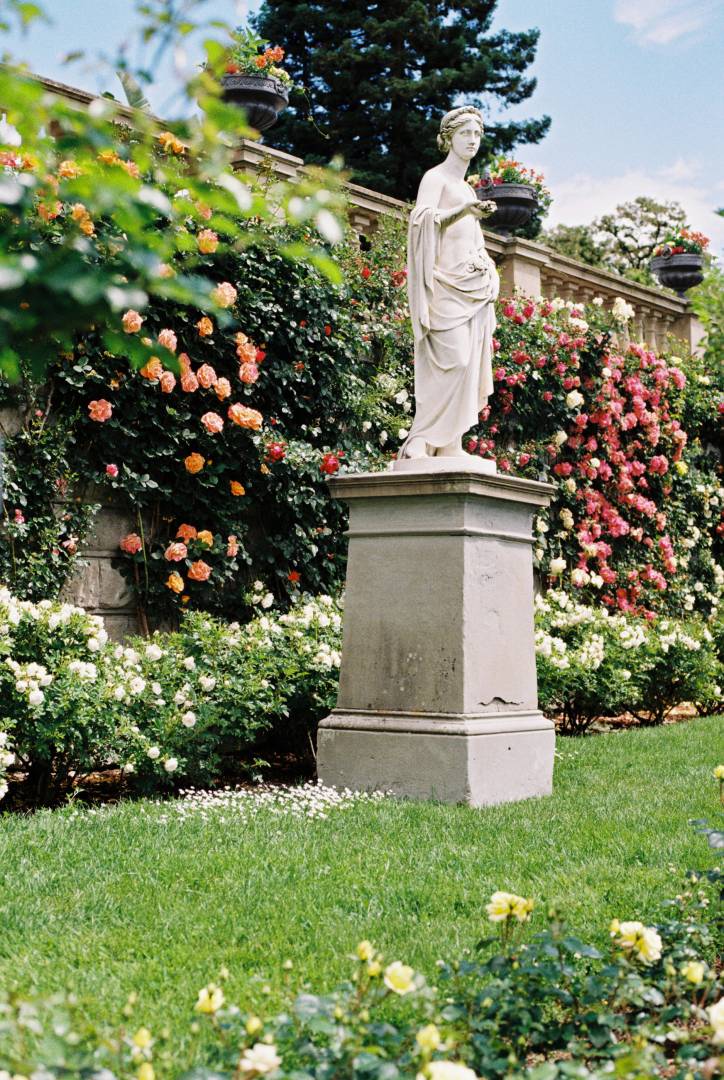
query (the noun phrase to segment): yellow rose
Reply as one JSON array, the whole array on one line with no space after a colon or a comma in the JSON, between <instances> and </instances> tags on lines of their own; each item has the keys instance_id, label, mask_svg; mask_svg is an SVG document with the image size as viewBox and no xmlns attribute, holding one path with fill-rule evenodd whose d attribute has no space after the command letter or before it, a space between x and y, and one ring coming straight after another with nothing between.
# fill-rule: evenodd
<instances>
[{"instance_id":1,"label":"yellow rose","mask_svg":"<svg viewBox=\"0 0 724 1080\"><path fill-rule=\"evenodd\" d=\"M214 984L211 984L201 989L198 994L198 1000L195 1006L195 1010L203 1014L212 1015L218 1011L222 1006L224 1002L224 995L222 990Z\"/></svg>"},{"instance_id":2,"label":"yellow rose","mask_svg":"<svg viewBox=\"0 0 724 1080\"><path fill-rule=\"evenodd\" d=\"M493 922L501 922L506 920L511 913L513 903L517 898L512 894L502 891L497 891L493 893L489 902L486 906L489 920Z\"/></svg>"},{"instance_id":3,"label":"yellow rose","mask_svg":"<svg viewBox=\"0 0 724 1080\"><path fill-rule=\"evenodd\" d=\"M146 1028L141 1027L133 1037L133 1044L139 1049L143 1050L150 1046L152 1042L152 1037L150 1031Z\"/></svg>"},{"instance_id":4,"label":"yellow rose","mask_svg":"<svg viewBox=\"0 0 724 1080\"><path fill-rule=\"evenodd\" d=\"M150 1062L144 1061L139 1067L137 1071L137 1080L154 1080L155 1076L154 1069Z\"/></svg>"},{"instance_id":5,"label":"yellow rose","mask_svg":"<svg viewBox=\"0 0 724 1080\"><path fill-rule=\"evenodd\" d=\"M521 923L527 921L530 917L534 904L533 900L520 897L516 897L512 912L516 919Z\"/></svg>"},{"instance_id":6,"label":"yellow rose","mask_svg":"<svg viewBox=\"0 0 724 1080\"><path fill-rule=\"evenodd\" d=\"M400 961L395 961L386 968L384 974L384 982L388 989L397 994L402 996L414 990L414 971L412 967L404 964Z\"/></svg>"},{"instance_id":7,"label":"yellow rose","mask_svg":"<svg viewBox=\"0 0 724 1080\"><path fill-rule=\"evenodd\" d=\"M703 981L706 971L706 965L700 961L690 961L681 967L681 973L684 978L695 986L699 986Z\"/></svg>"},{"instance_id":8,"label":"yellow rose","mask_svg":"<svg viewBox=\"0 0 724 1080\"><path fill-rule=\"evenodd\" d=\"M709 1021L713 1029L713 1033L712 1042L716 1045L724 1045L724 998L720 998L720 1000L708 1009Z\"/></svg>"},{"instance_id":9,"label":"yellow rose","mask_svg":"<svg viewBox=\"0 0 724 1080\"><path fill-rule=\"evenodd\" d=\"M380 962L377 960L373 960L368 963L367 968L367 972L369 976L373 977L377 977L381 974L382 968Z\"/></svg>"},{"instance_id":10,"label":"yellow rose","mask_svg":"<svg viewBox=\"0 0 724 1080\"><path fill-rule=\"evenodd\" d=\"M207 530L202 530L197 533L197 540L201 542L208 547L212 547L214 542L214 538L212 533Z\"/></svg>"},{"instance_id":11,"label":"yellow rose","mask_svg":"<svg viewBox=\"0 0 724 1080\"><path fill-rule=\"evenodd\" d=\"M250 1016L247 1020L245 1026L247 1033L251 1036L257 1035L256 1034L263 1029L263 1023L259 1017L255 1016Z\"/></svg>"},{"instance_id":12,"label":"yellow rose","mask_svg":"<svg viewBox=\"0 0 724 1080\"><path fill-rule=\"evenodd\" d=\"M436 1060L428 1063L423 1073L418 1074L417 1080L477 1080L476 1074L473 1070L461 1063L448 1061Z\"/></svg>"},{"instance_id":13,"label":"yellow rose","mask_svg":"<svg viewBox=\"0 0 724 1080\"><path fill-rule=\"evenodd\" d=\"M635 959L639 960L646 965L652 963L661 958L662 942L657 932L637 921L627 921L619 924L617 931L612 931L615 935L616 944Z\"/></svg>"},{"instance_id":14,"label":"yellow rose","mask_svg":"<svg viewBox=\"0 0 724 1080\"><path fill-rule=\"evenodd\" d=\"M425 1051L432 1052L440 1046L441 1040L441 1035L435 1024L428 1024L419 1030L416 1035L416 1040L421 1049Z\"/></svg>"},{"instance_id":15,"label":"yellow rose","mask_svg":"<svg viewBox=\"0 0 724 1080\"><path fill-rule=\"evenodd\" d=\"M688 465L683 461L680 460L675 463L674 467L679 475L683 476L687 475L688 471Z\"/></svg>"},{"instance_id":16,"label":"yellow rose","mask_svg":"<svg viewBox=\"0 0 724 1080\"><path fill-rule=\"evenodd\" d=\"M357 946L356 951L357 955L361 961L369 961L373 959L375 950L372 944L367 940L362 940Z\"/></svg>"},{"instance_id":17,"label":"yellow rose","mask_svg":"<svg viewBox=\"0 0 724 1080\"><path fill-rule=\"evenodd\" d=\"M717 766L714 771L714 776L717 780L724 781L724 764Z\"/></svg>"}]
</instances>

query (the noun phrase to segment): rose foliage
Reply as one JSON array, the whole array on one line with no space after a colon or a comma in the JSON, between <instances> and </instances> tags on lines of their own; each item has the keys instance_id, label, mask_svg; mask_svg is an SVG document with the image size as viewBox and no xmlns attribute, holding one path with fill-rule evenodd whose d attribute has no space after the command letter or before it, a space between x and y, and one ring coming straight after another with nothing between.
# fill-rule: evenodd
<instances>
[{"instance_id":1,"label":"rose foliage","mask_svg":"<svg viewBox=\"0 0 724 1080\"><path fill-rule=\"evenodd\" d=\"M718 1072L717 1056L724 1039L724 1000L708 909L711 889L692 874L682 894L664 907L656 925L613 919L609 944L603 949L578 938L558 911L550 910L546 919L534 911L534 932L527 929L535 901L497 891L486 906L493 930L464 961L440 962L433 985L401 960L388 961L366 940L358 944L347 983L328 994L313 993L307 981L281 1014L259 1016L226 1000L225 973L199 990L197 1002L189 1002L189 1032L151 1031L143 1023L143 1004L135 993L129 998L118 1026L91 1027L82 1017L75 997L42 1002L0 995L0 1067L8 1075L60 1077L102 1075L111 1080L151 1080L155 1075L217 1080L242 1076L313 1080L332 1076L374 1080L476 1080L480 1077L514 1080L596 1080L664 1075L675 1080L707 1080ZM193 1061L192 1073L178 1067L185 1057Z\"/></svg>"}]
</instances>

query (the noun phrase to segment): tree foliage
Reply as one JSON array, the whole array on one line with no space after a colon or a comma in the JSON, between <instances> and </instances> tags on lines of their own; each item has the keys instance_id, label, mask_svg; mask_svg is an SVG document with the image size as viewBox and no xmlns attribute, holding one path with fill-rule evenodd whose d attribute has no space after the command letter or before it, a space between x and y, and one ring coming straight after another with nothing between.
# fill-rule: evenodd
<instances>
[{"instance_id":1,"label":"tree foliage","mask_svg":"<svg viewBox=\"0 0 724 1080\"><path fill-rule=\"evenodd\" d=\"M400 198L414 197L421 173L441 160L436 144L436 122L443 113L464 101L478 105L491 115L491 103L504 108L528 100L537 82L525 74L535 58L539 30L490 32L497 0L420 0L402 5L391 0L370 5L364 0L325 0L315 3L292 0L266 0L253 23L263 35L286 49L285 67L294 80L306 86L306 97L296 97L273 132L273 143L309 161L324 162L339 152L356 182ZM483 158L509 151L518 144L537 142L547 133L551 119L547 117L506 122L490 118L481 147Z\"/></svg>"},{"instance_id":2,"label":"tree foliage","mask_svg":"<svg viewBox=\"0 0 724 1080\"><path fill-rule=\"evenodd\" d=\"M656 281L649 270L649 264L655 250L673 228L686 224L686 212L677 202L660 202L648 196L640 196L631 201L617 205L614 212L595 219L588 225L566 226L562 225L544 233L541 238L542 242L565 255L618 274L646 285L655 285Z\"/></svg>"}]
</instances>

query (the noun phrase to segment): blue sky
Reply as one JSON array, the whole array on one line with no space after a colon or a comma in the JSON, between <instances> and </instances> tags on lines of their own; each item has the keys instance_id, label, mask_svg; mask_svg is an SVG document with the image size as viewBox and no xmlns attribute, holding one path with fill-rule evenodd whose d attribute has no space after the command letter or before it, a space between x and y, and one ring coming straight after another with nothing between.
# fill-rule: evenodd
<instances>
[{"instance_id":1,"label":"blue sky","mask_svg":"<svg viewBox=\"0 0 724 1080\"><path fill-rule=\"evenodd\" d=\"M582 223L639 194L682 202L692 226L712 237L715 254L724 255L724 221L712 212L724 203L724 96L720 87L724 62L724 0L499 0L494 26L516 30L539 26L542 35L533 72L539 83L531 100L509 112L511 117L549 113L553 120L550 133L539 146L518 148L517 157L544 171L554 199L548 222ZM32 71L90 90L119 92L112 72L83 61L64 67L59 59L72 50L84 48L91 58L102 52L111 58L136 24L133 0L45 0L53 27L36 26L25 36L14 33L0 46L28 63ZM156 111L170 116L176 107L172 58L162 66L149 96ZM258 5L258 1L208 0L202 11L235 24ZM199 59L198 43L191 39L185 55L175 58L178 66L193 66Z\"/></svg>"}]
</instances>

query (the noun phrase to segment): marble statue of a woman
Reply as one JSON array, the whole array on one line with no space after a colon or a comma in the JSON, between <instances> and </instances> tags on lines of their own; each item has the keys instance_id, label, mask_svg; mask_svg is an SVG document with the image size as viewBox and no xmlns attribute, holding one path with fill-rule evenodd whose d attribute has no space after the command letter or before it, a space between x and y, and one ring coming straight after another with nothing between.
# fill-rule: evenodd
<instances>
[{"instance_id":1,"label":"marble statue of a woman","mask_svg":"<svg viewBox=\"0 0 724 1080\"><path fill-rule=\"evenodd\" d=\"M492 339L495 326L494 302L499 292L499 274L486 250L480 221L495 208L480 201L464 178L469 164L478 152L483 126L480 110L467 106L454 109L443 116L437 141L447 158L424 174L410 219L408 241L408 287L414 342L416 413L408 436L399 453L398 458L452 457L465 456L460 442L464 433L478 422L478 415L492 392Z\"/></svg>"}]
</instances>

